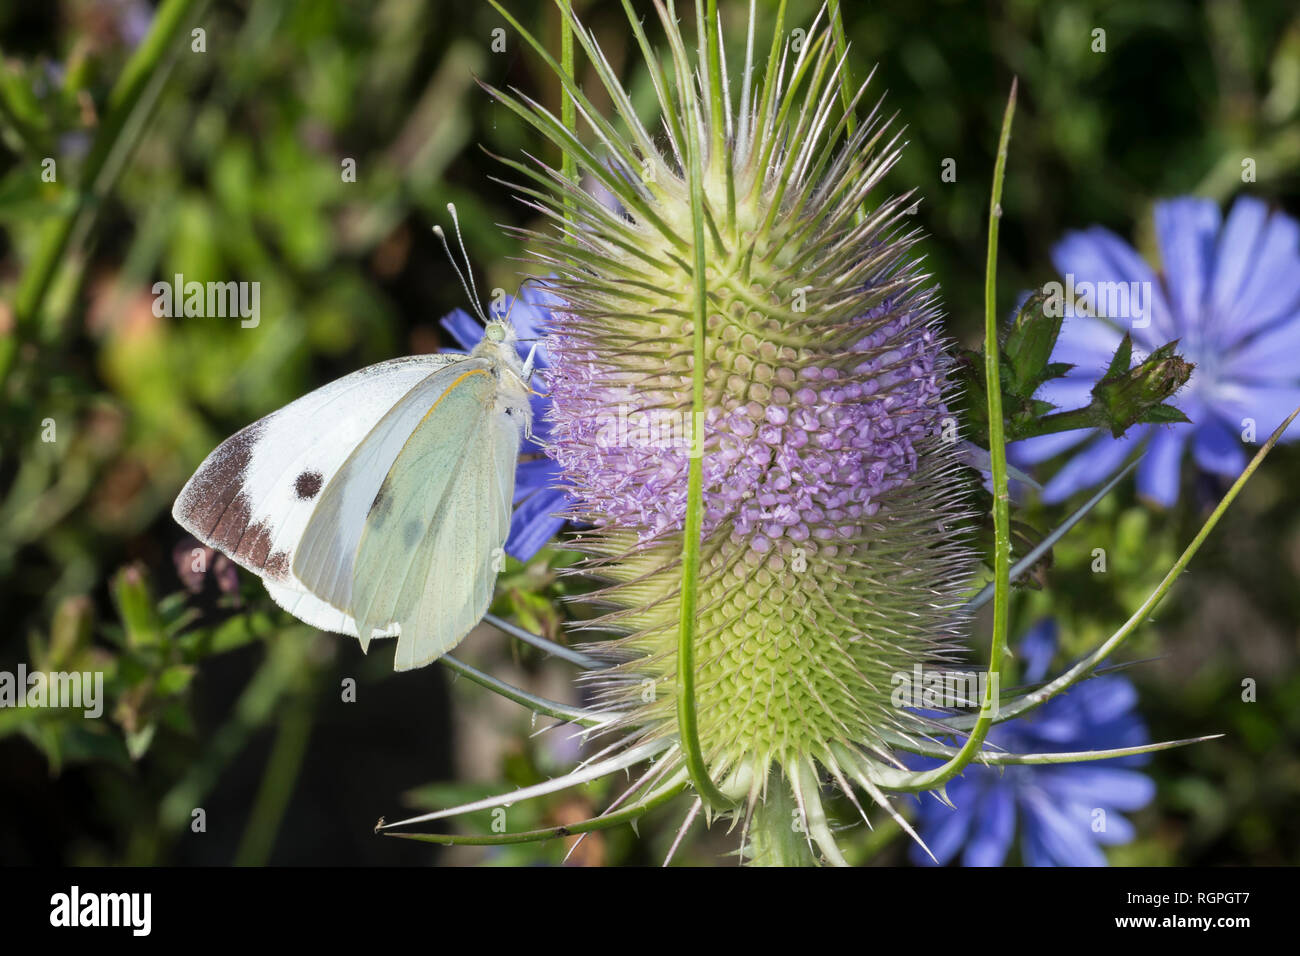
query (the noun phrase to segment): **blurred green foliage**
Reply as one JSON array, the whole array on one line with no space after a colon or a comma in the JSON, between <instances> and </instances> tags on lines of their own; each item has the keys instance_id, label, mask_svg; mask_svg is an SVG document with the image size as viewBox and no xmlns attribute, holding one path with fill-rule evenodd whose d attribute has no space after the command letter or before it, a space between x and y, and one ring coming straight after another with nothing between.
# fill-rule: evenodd
<instances>
[{"instance_id":1,"label":"blurred green foliage","mask_svg":"<svg viewBox=\"0 0 1300 956\"><path fill-rule=\"evenodd\" d=\"M109 706L99 722L61 711L0 711L0 860L7 862L293 862L558 861L564 846L456 853L370 837L371 823L406 791L410 808L429 807L553 775L577 749L560 731L537 737L528 716L463 682L451 688L456 720L446 712L447 677L438 669L394 678L381 648L364 660L354 643L305 628L275 609L256 582L194 548L167 513L178 487L221 438L316 386L367 363L446 344L436 320L465 299L430 229L455 201L482 284L515 291L521 242L501 226L538 226L486 154L537 149L534 139L475 85L475 75L559 104L533 56L525 51L484 4L165 0L63 0L0 9L0 603L11 625L0 643L0 665L104 670ZM877 65L873 86L911 141L885 188L918 191L928 268L943 288L954 337L971 346L979 334L987 182L1009 78L1020 76L1020 106L1003 204L1001 307L1051 276L1050 247L1064 231L1100 222L1151 250L1149 208L1154 198L1191 192L1226 200L1243 187L1300 214L1300 13L1288 0L965 2L843 4L856 76ZM1300 453L1282 449L1252 484L1129 654L1160 659L1133 670L1154 738L1225 732L1225 740L1156 756L1157 803L1137 816L1140 841L1113 852L1116 863L1300 863L1300 526L1295 509ZM1050 611L1061 620L1068 658L1101 640L1151 588L1220 490L1201 478L1179 513L1158 513L1122 490L1069 535L1019 604L1022 626ZM156 317L150 287L179 274L193 281L258 281L262 320ZM503 576L497 611L556 638L565 613L555 572L573 556L557 550ZM556 696L575 695L568 668L486 632L468 644L480 666ZM638 841L626 828L587 839L573 857L587 863L651 862L665 852L682 808L646 819ZM616 70L637 70L618 3L580 3ZM522 808L510 826L579 819L617 795L597 788ZM852 849L861 861L900 862L903 843L886 823ZM732 844L698 824L683 859L715 862ZM510 3L529 27L554 38L559 22L543 0ZM1059 515L1033 506L1016 518L1043 533ZM796 0L788 22L810 24L818 4ZM746 3L722 2L725 23L740 23ZM1257 182L1242 187L1241 161L1255 159ZM210 831L194 833L194 808L207 808ZM1107 549L1107 572L1091 571L1094 548ZM1258 702L1242 703L1245 679L1258 681ZM356 704L339 690L355 678ZM744 35L729 31L735 58Z\"/></svg>"}]
</instances>

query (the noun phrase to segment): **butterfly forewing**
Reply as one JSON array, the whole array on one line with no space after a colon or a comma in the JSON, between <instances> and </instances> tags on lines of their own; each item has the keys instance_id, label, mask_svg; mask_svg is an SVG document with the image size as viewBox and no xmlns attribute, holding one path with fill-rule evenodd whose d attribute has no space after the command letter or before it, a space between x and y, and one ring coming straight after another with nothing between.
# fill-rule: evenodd
<instances>
[{"instance_id":1,"label":"butterfly forewing","mask_svg":"<svg viewBox=\"0 0 1300 956\"><path fill-rule=\"evenodd\" d=\"M183 488L173 507L173 518L204 543L229 555L236 563L290 590L301 590L291 571L297 546L321 492L354 449L400 399L437 370L465 356L441 354L401 358L365 368L318 389L238 432L212 452Z\"/></svg>"}]
</instances>

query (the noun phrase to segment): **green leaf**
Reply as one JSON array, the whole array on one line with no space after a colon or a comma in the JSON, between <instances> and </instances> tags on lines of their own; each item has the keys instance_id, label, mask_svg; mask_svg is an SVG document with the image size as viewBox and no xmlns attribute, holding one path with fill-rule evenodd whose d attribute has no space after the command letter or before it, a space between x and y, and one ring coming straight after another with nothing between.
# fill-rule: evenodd
<instances>
[{"instance_id":1,"label":"green leaf","mask_svg":"<svg viewBox=\"0 0 1300 956\"><path fill-rule=\"evenodd\" d=\"M120 570L113 582L113 597L124 626L127 646L134 649L159 645L163 639L162 623L154 604L144 568L140 565L132 565Z\"/></svg>"},{"instance_id":2,"label":"green leaf","mask_svg":"<svg viewBox=\"0 0 1300 956\"><path fill-rule=\"evenodd\" d=\"M156 723L150 722L138 731L126 733L126 744L128 753L132 760L138 760L144 756L152 742L156 731Z\"/></svg>"},{"instance_id":3,"label":"green leaf","mask_svg":"<svg viewBox=\"0 0 1300 956\"><path fill-rule=\"evenodd\" d=\"M1140 420L1140 423L1164 424L1169 423L1191 423L1190 419L1179 409L1171 405L1163 404L1148 409Z\"/></svg>"},{"instance_id":4,"label":"green leaf","mask_svg":"<svg viewBox=\"0 0 1300 956\"><path fill-rule=\"evenodd\" d=\"M1080 428L1106 428L1117 438L1135 424L1188 422L1179 410L1163 403L1185 384L1195 366L1176 354L1177 340L1162 346L1136 366L1132 367L1133 341L1126 332L1092 393L1091 403L1081 409L1061 410L1033 395L1045 382L1063 377L1075 367L1067 363L1049 362L1064 323L1058 309L1048 309L1049 297L1040 290L1029 296L1018 312L999 347L999 365L1004 431L1008 442ZM984 353L961 349L957 357L955 376L963 387L965 412L971 440L981 447L987 447L989 430L987 382L983 373L985 362Z\"/></svg>"},{"instance_id":5,"label":"green leaf","mask_svg":"<svg viewBox=\"0 0 1300 956\"><path fill-rule=\"evenodd\" d=\"M196 672L194 667L179 665L165 668L159 675L154 689L157 696L171 696L180 693L188 687Z\"/></svg>"},{"instance_id":6,"label":"green leaf","mask_svg":"<svg viewBox=\"0 0 1300 956\"><path fill-rule=\"evenodd\" d=\"M1115 376L1121 376L1127 373L1132 363L1132 342L1130 334L1126 332L1109 365L1104 378Z\"/></svg>"}]
</instances>

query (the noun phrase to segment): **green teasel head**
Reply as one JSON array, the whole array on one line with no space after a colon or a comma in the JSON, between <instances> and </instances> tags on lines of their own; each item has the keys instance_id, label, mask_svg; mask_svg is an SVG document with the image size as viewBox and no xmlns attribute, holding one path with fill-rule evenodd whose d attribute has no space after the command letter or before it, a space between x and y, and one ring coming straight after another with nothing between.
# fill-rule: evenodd
<instances>
[{"instance_id":1,"label":"green teasel head","mask_svg":"<svg viewBox=\"0 0 1300 956\"><path fill-rule=\"evenodd\" d=\"M851 89L825 17L814 22L805 42L791 44L776 24L765 69L754 68L756 21L751 16L737 93L704 8L693 62L671 8L656 5L671 56L661 64L639 22L628 12L658 97L656 117L641 117L593 38L575 19L571 27L615 106L616 120L604 119L567 78L584 136L523 94L490 91L560 148L570 172L510 161L520 193L561 228L528 236L561 306L547 340L554 458L562 467L587 560L578 570L604 585L588 598L605 611L586 626L613 635L587 649L609 665L591 675L597 697L622 745L667 744L656 765L665 781L681 776L679 648L683 587L683 537L693 508L699 537L693 621L694 697L699 754L739 819L747 821L776 785L790 790L805 828L828 859L838 855L819 805L820 780L830 777L850 792L867 763L893 764L892 743L926 729L892 700L894 674L947 665L961 655L961 595L974 567L962 530L967 509L945 398L947 358L934 290L918 266L907 212L915 198L875 195L902 147L876 105L861 123L854 119L867 85ZM702 402L694 402L698 315L704 314ZM701 473L698 500L689 496L691 461ZM581 183L602 185L604 202Z\"/></svg>"}]
</instances>

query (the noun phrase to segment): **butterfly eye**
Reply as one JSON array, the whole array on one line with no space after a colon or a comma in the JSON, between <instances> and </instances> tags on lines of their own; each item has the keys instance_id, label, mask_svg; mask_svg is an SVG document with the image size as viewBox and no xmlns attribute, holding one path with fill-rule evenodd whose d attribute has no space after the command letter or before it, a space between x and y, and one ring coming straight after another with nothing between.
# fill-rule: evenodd
<instances>
[{"instance_id":1,"label":"butterfly eye","mask_svg":"<svg viewBox=\"0 0 1300 956\"><path fill-rule=\"evenodd\" d=\"M505 331L503 326L498 323L490 323L485 330L485 337L492 342L500 342L504 340L505 336Z\"/></svg>"}]
</instances>

